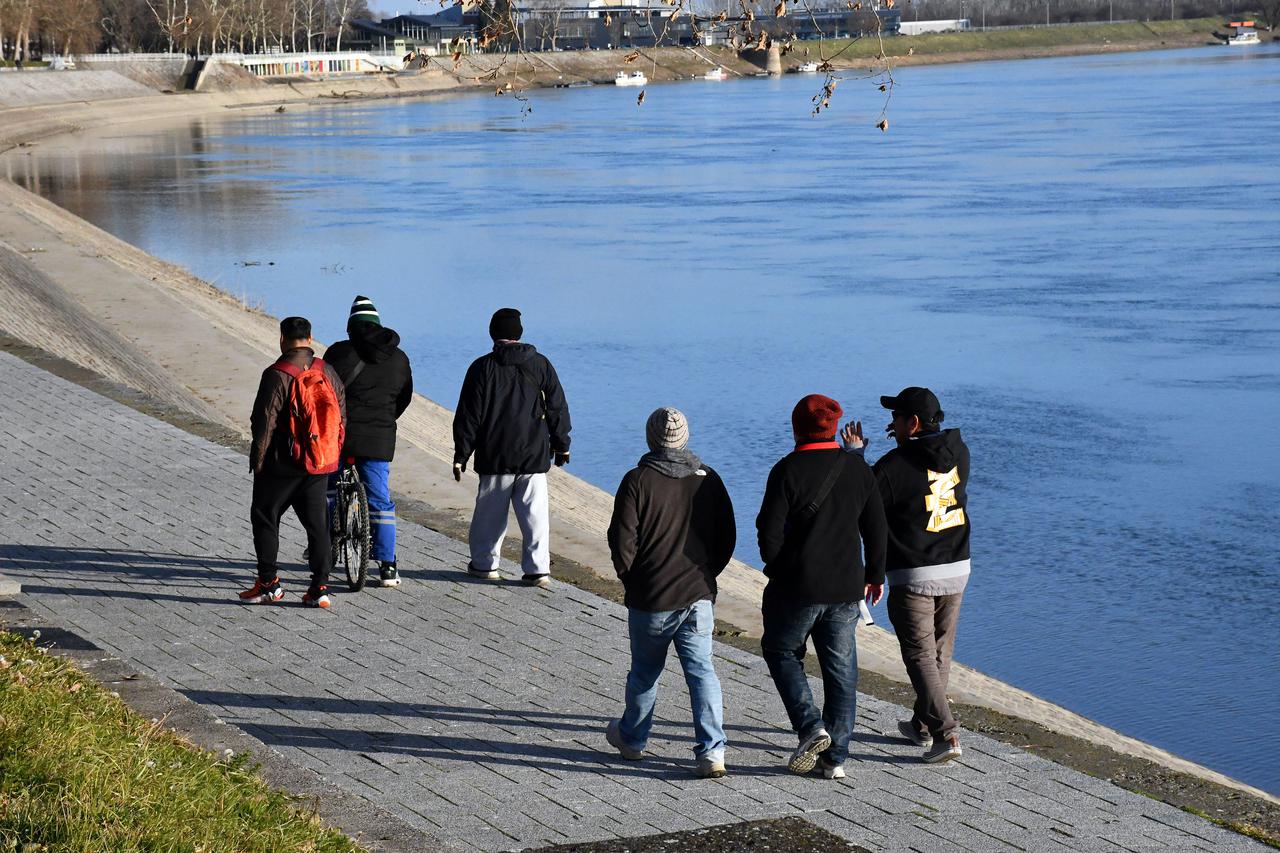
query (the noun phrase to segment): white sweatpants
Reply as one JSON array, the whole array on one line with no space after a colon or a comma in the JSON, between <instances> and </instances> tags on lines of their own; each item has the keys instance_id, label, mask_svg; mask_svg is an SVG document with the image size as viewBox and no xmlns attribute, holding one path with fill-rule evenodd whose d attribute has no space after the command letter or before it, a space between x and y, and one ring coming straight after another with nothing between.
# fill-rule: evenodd
<instances>
[{"instance_id":1,"label":"white sweatpants","mask_svg":"<svg viewBox=\"0 0 1280 853\"><path fill-rule=\"evenodd\" d=\"M521 475L480 475L477 497L469 534L469 541L472 565L479 570L492 571L498 568L501 546L506 533L509 508L513 510L523 538L521 565L524 575L549 574L549 517L546 473Z\"/></svg>"}]
</instances>

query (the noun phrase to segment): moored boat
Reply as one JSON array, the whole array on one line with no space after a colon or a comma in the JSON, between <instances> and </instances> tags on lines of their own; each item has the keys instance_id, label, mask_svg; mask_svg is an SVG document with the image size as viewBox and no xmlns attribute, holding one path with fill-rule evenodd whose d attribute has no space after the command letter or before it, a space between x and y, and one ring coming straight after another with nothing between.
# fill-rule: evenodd
<instances>
[{"instance_id":1,"label":"moored boat","mask_svg":"<svg viewBox=\"0 0 1280 853\"><path fill-rule=\"evenodd\" d=\"M726 74L723 68L719 66L716 66L708 71L703 75L703 79L708 80L717 81L726 80Z\"/></svg>"},{"instance_id":2,"label":"moored boat","mask_svg":"<svg viewBox=\"0 0 1280 853\"><path fill-rule=\"evenodd\" d=\"M1254 21L1234 21L1228 25L1235 28L1235 32L1227 38L1226 44L1230 46L1242 46L1260 44L1260 39L1254 27Z\"/></svg>"},{"instance_id":3,"label":"moored boat","mask_svg":"<svg viewBox=\"0 0 1280 853\"><path fill-rule=\"evenodd\" d=\"M625 72L619 71L615 77L614 82L616 86L645 86L649 82L648 79L642 71L635 71L628 74Z\"/></svg>"}]
</instances>

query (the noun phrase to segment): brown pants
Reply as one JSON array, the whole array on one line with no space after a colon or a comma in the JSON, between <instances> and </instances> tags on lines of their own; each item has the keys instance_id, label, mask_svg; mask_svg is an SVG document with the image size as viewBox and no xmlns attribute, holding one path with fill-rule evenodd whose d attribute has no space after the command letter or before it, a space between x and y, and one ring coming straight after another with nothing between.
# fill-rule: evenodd
<instances>
[{"instance_id":1,"label":"brown pants","mask_svg":"<svg viewBox=\"0 0 1280 853\"><path fill-rule=\"evenodd\" d=\"M918 730L926 730L936 739L945 738L953 733L957 726L947 700L947 687L957 624L963 593L943 596L920 595L899 587L890 589L887 605L888 615L898 638L904 663L916 695L912 725Z\"/></svg>"}]
</instances>

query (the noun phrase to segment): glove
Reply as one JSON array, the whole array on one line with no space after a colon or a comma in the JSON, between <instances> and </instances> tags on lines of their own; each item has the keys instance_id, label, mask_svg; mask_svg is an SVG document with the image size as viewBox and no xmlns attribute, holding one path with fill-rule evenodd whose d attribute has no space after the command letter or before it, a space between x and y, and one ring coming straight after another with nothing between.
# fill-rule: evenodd
<instances>
[{"instance_id":1,"label":"glove","mask_svg":"<svg viewBox=\"0 0 1280 853\"><path fill-rule=\"evenodd\" d=\"M568 463L570 459L570 455L568 451L563 452L556 452L554 455L554 463L556 467L562 467Z\"/></svg>"},{"instance_id":2,"label":"glove","mask_svg":"<svg viewBox=\"0 0 1280 853\"><path fill-rule=\"evenodd\" d=\"M465 469L465 463L454 463L453 468L453 476L456 482L460 482L462 478L462 474Z\"/></svg>"}]
</instances>

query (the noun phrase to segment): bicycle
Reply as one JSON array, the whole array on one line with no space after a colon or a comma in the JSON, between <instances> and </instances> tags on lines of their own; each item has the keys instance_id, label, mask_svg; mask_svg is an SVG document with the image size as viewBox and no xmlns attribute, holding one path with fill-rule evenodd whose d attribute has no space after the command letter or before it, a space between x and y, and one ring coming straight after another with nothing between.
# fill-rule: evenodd
<instances>
[{"instance_id":1,"label":"bicycle","mask_svg":"<svg viewBox=\"0 0 1280 853\"><path fill-rule=\"evenodd\" d=\"M343 465L335 486L335 499L331 517L331 540L335 567L340 560L345 571L349 588L353 592L361 590L365 585L371 548L369 509L366 492L352 459L347 459Z\"/></svg>"}]
</instances>

